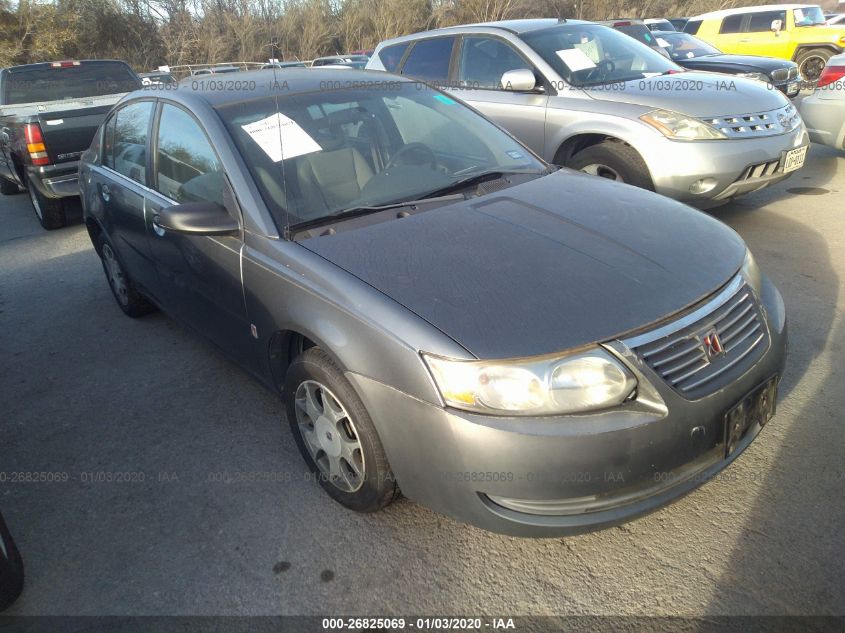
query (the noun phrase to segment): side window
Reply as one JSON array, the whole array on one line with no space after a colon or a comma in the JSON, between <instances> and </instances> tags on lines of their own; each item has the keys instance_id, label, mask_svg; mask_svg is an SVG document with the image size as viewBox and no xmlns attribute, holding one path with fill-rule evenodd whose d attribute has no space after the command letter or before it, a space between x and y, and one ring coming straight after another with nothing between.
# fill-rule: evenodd
<instances>
[{"instance_id":1,"label":"side window","mask_svg":"<svg viewBox=\"0 0 845 633\"><path fill-rule=\"evenodd\" d=\"M740 33L742 21L746 14L736 14L725 17L722 22L719 33L722 34L729 34Z\"/></svg>"},{"instance_id":2,"label":"side window","mask_svg":"<svg viewBox=\"0 0 845 633\"><path fill-rule=\"evenodd\" d=\"M113 164L109 165L116 171L142 184L146 184L147 142L148 128L154 105L153 101L144 101L128 105L117 111L114 118L115 122L112 147Z\"/></svg>"},{"instance_id":3,"label":"side window","mask_svg":"<svg viewBox=\"0 0 845 633\"><path fill-rule=\"evenodd\" d=\"M175 106L165 104L162 109L158 128L156 166L156 190L179 203L199 202L206 201L224 205L223 187L224 180L222 167L205 133L199 125L187 112Z\"/></svg>"},{"instance_id":4,"label":"side window","mask_svg":"<svg viewBox=\"0 0 845 633\"><path fill-rule=\"evenodd\" d=\"M446 81L448 78L450 61L455 37L441 37L416 42L407 59L402 70L402 74L427 81Z\"/></svg>"},{"instance_id":5,"label":"side window","mask_svg":"<svg viewBox=\"0 0 845 633\"><path fill-rule=\"evenodd\" d=\"M529 64L509 45L497 39L484 37L464 37L462 44L459 65L459 80L467 83L470 87L485 88L499 88L502 75L509 70L525 68L531 68Z\"/></svg>"},{"instance_id":6,"label":"side window","mask_svg":"<svg viewBox=\"0 0 845 633\"><path fill-rule=\"evenodd\" d=\"M774 20L781 20L781 24L785 27L786 23L786 11L768 11L766 12L760 12L752 14L748 28L746 30L750 32L767 32L771 31L771 25Z\"/></svg>"},{"instance_id":7,"label":"side window","mask_svg":"<svg viewBox=\"0 0 845 633\"><path fill-rule=\"evenodd\" d=\"M103 142L101 148L101 165L114 169L114 134L116 119L116 115L112 115L106 123L103 134Z\"/></svg>"},{"instance_id":8,"label":"side window","mask_svg":"<svg viewBox=\"0 0 845 633\"><path fill-rule=\"evenodd\" d=\"M386 71L391 72L395 72L402 58L410 43L411 42L405 42L383 48L379 53L379 57Z\"/></svg>"}]
</instances>

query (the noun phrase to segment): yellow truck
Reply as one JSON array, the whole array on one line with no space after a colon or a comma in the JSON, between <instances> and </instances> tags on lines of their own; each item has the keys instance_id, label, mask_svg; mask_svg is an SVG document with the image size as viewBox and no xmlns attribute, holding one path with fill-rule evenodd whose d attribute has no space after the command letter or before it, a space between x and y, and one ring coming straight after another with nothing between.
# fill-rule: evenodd
<instances>
[{"instance_id":1,"label":"yellow truck","mask_svg":"<svg viewBox=\"0 0 845 633\"><path fill-rule=\"evenodd\" d=\"M845 25L826 26L823 10L817 5L793 4L783 4L727 9L704 14L690 19L684 27L684 31L710 43L725 53L766 56L796 61L801 74L808 81L817 81L828 59L834 55L845 51Z\"/></svg>"}]
</instances>

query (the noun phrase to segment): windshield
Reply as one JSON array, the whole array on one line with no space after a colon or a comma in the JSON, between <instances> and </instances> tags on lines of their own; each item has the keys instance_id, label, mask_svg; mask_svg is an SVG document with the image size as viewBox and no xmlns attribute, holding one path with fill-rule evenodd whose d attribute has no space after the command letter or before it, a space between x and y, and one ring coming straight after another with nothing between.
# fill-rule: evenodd
<instances>
[{"instance_id":1,"label":"windshield","mask_svg":"<svg viewBox=\"0 0 845 633\"><path fill-rule=\"evenodd\" d=\"M681 60L695 58L710 55L721 54L721 51L709 44L697 38L685 33L675 32L662 32L655 34L657 41L669 54L672 60Z\"/></svg>"},{"instance_id":2,"label":"windshield","mask_svg":"<svg viewBox=\"0 0 845 633\"><path fill-rule=\"evenodd\" d=\"M792 9L796 26L806 26L823 25L826 21L823 12L819 6Z\"/></svg>"},{"instance_id":3,"label":"windshield","mask_svg":"<svg viewBox=\"0 0 845 633\"><path fill-rule=\"evenodd\" d=\"M415 82L397 82L384 89L368 88L321 91L278 97L269 97L219 106L218 111L280 228L318 220L349 209L419 199L474 175L492 171L544 173L546 166L514 139L482 117L441 92Z\"/></svg>"},{"instance_id":4,"label":"windshield","mask_svg":"<svg viewBox=\"0 0 845 633\"><path fill-rule=\"evenodd\" d=\"M3 104L17 104L74 99L129 92L142 87L141 81L124 62L80 62L76 65L61 67L53 67L49 65L37 65L30 68L22 67L10 69L3 82L4 89Z\"/></svg>"},{"instance_id":5,"label":"windshield","mask_svg":"<svg viewBox=\"0 0 845 633\"><path fill-rule=\"evenodd\" d=\"M593 24L559 26L523 34L522 38L529 45L569 83L579 87L630 81L682 69L656 51L629 36L610 28Z\"/></svg>"}]
</instances>

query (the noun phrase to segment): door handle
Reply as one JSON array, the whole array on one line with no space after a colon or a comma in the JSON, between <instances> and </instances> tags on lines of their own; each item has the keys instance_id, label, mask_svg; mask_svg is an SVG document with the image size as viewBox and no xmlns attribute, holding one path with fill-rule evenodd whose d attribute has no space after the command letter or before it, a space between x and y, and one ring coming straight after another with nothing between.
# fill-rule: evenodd
<instances>
[{"instance_id":1,"label":"door handle","mask_svg":"<svg viewBox=\"0 0 845 633\"><path fill-rule=\"evenodd\" d=\"M110 200L110 196L111 194L109 186L106 184L102 184L101 187L101 195L104 201L107 202Z\"/></svg>"}]
</instances>

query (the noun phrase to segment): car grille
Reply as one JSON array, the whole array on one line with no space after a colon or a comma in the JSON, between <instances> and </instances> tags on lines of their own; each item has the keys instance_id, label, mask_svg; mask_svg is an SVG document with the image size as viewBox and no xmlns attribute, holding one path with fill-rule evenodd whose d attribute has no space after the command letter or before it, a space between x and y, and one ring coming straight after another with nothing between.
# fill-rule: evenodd
<instances>
[{"instance_id":1,"label":"car grille","mask_svg":"<svg viewBox=\"0 0 845 633\"><path fill-rule=\"evenodd\" d=\"M789 67L775 70L771 73L771 77L774 82L782 82L791 80L797 78L798 74L798 70L797 66L795 67Z\"/></svg>"},{"instance_id":2,"label":"car grille","mask_svg":"<svg viewBox=\"0 0 845 633\"><path fill-rule=\"evenodd\" d=\"M700 119L704 122L718 129L730 139L749 138L781 134L792 131L800 124L800 118L794 105L789 104L779 109L767 112L707 118Z\"/></svg>"},{"instance_id":3,"label":"car grille","mask_svg":"<svg viewBox=\"0 0 845 633\"><path fill-rule=\"evenodd\" d=\"M659 375L676 391L688 399L696 399L705 396L726 384L755 363L763 354L768 347L768 332L763 315L751 289L743 281L738 289L722 302L714 300L717 305L702 318L653 340L631 347L641 360ZM718 352L712 348L716 339L722 351ZM646 335L634 338L630 342L650 338Z\"/></svg>"}]
</instances>

